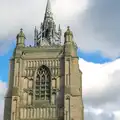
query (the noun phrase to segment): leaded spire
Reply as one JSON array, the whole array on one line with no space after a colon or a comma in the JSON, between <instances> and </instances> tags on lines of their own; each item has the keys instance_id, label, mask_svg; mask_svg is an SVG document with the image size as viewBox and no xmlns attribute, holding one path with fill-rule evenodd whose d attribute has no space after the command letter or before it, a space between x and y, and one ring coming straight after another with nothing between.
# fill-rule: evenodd
<instances>
[{"instance_id":1,"label":"leaded spire","mask_svg":"<svg viewBox=\"0 0 120 120\"><path fill-rule=\"evenodd\" d=\"M52 9L51 11L51 5L50 0L48 0L47 3L46 10L46 14L49 13L51 13Z\"/></svg>"},{"instance_id":2,"label":"leaded spire","mask_svg":"<svg viewBox=\"0 0 120 120\"><path fill-rule=\"evenodd\" d=\"M38 46L47 46L45 45L49 46L53 45L57 45L61 43L61 32L60 28L57 32L56 27L56 25L53 19L53 15L52 13L50 0L48 0L47 3L45 14L43 23L42 23L40 28L40 32L35 35L35 45Z\"/></svg>"},{"instance_id":3,"label":"leaded spire","mask_svg":"<svg viewBox=\"0 0 120 120\"><path fill-rule=\"evenodd\" d=\"M53 13L52 12L50 0L47 1L47 2L45 14L44 19L44 23L46 20L47 19L52 19L53 21Z\"/></svg>"}]
</instances>

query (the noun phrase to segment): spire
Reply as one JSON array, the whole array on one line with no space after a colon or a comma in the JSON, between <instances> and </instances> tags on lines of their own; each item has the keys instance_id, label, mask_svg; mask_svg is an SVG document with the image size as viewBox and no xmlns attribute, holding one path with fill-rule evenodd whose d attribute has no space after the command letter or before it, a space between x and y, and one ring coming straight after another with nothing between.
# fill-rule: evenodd
<instances>
[{"instance_id":1,"label":"spire","mask_svg":"<svg viewBox=\"0 0 120 120\"><path fill-rule=\"evenodd\" d=\"M50 0L47 0L46 12L51 11L51 5Z\"/></svg>"},{"instance_id":2,"label":"spire","mask_svg":"<svg viewBox=\"0 0 120 120\"><path fill-rule=\"evenodd\" d=\"M58 30L56 30L56 25L53 18L53 14L52 12L50 0L47 0L46 10L45 13L44 20L41 25L40 28L40 30L36 37L35 42L35 46L45 46L60 45L61 43L61 33L60 26Z\"/></svg>"},{"instance_id":3,"label":"spire","mask_svg":"<svg viewBox=\"0 0 120 120\"><path fill-rule=\"evenodd\" d=\"M47 0L47 4L45 14L45 18L48 17L52 18L52 13L50 0Z\"/></svg>"}]
</instances>

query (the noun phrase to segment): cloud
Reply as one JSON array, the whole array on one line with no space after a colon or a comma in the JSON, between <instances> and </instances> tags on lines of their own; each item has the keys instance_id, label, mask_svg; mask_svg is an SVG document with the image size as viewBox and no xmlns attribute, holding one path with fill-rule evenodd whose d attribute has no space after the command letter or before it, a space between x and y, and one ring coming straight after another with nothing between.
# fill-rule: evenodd
<instances>
[{"instance_id":1,"label":"cloud","mask_svg":"<svg viewBox=\"0 0 120 120\"><path fill-rule=\"evenodd\" d=\"M115 120L120 120L120 111L116 111L114 112L115 116Z\"/></svg>"},{"instance_id":2,"label":"cloud","mask_svg":"<svg viewBox=\"0 0 120 120\"><path fill-rule=\"evenodd\" d=\"M82 50L87 52L98 51L102 52L103 55L111 58L115 58L119 56L120 54L120 49L119 44L120 44L119 40L120 36L119 30L120 32L120 23L119 25L120 17L119 13L120 9L120 6L119 8L120 1L118 0L51 0L54 16L55 19L57 24L61 23L61 27L64 33L66 26L70 25L72 30L74 34L74 39L78 45ZM1 29L0 36L0 41L2 41L6 44L8 39L9 41L14 40L15 40L15 38L21 27L22 27L24 31L27 38L26 43L27 44L33 44L33 34L34 26L35 26L39 27L41 22L43 21L44 13L47 0L15 0L11 0L11 2L8 0L3 0L5 1L0 0L0 15L1 13L0 22ZM2 46L6 49L8 47L6 46Z\"/></svg>"},{"instance_id":3,"label":"cloud","mask_svg":"<svg viewBox=\"0 0 120 120\"><path fill-rule=\"evenodd\" d=\"M5 44L9 43L17 38L16 37L16 36L19 31L20 28L23 28L25 34L27 39L26 40L26 44L33 44L33 40L34 40L33 36L34 32L34 28L36 25L38 29L39 28L42 21L43 21L47 0L10 0L12 1L6 0L0 0L0 15L1 13L0 20L1 31L0 34L0 42L4 43L4 44L0 46L0 51L2 48L6 49L7 47ZM64 30L65 27L70 24L70 23L76 15L77 17L78 12L80 13L86 9L87 7L88 0L51 0L54 16L54 18L58 26L59 22L61 24L61 28ZM2 52L4 52L3 50Z\"/></svg>"},{"instance_id":4,"label":"cloud","mask_svg":"<svg viewBox=\"0 0 120 120\"><path fill-rule=\"evenodd\" d=\"M73 24L74 31L76 35L76 40L80 48L84 50L84 51L88 51L88 52L97 50L102 52L103 55L113 58L118 57L120 54L120 45L119 47L120 41L119 42L120 36L120 23L119 25L120 17L119 13L120 9L120 6L119 8L120 1L118 0L89 0L88 6L86 10L81 14L78 17L78 19L76 19L76 23L75 25Z\"/></svg>"},{"instance_id":5,"label":"cloud","mask_svg":"<svg viewBox=\"0 0 120 120\"><path fill-rule=\"evenodd\" d=\"M0 80L0 120L3 120L3 116L4 106L4 98L7 88L7 83Z\"/></svg>"},{"instance_id":6,"label":"cloud","mask_svg":"<svg viewBox=\"0 0 120 120\"><path fill-rule=\"evenodd\" d=\"M110 62L103 64L96 64L87 62L82 59L81 58L79 62L80 66L80 67L83 72L83 88L84 100L89 104L95 107L96 105L97 107L99 106L101 107L107 105L108 103L111 104L115 102L118 102L120 99L118 91L120 91L120 87L119 89L120 84L119 79L120 79L119 72L120 74L120 69L119 62L120 64L120 59L118 59L112 62Z\"/></svg>"},{"instance_id":7,"label":"cloud","mask_svg":"<svg viewBox=\"0 0 120 120\"><path fill-rule=\"evenodd\" d=\"M118 114L120 111L119 105L120 103L120 98L119 94L120 88L120 75L119 77L120 69L120 59L118 59L112 62L110 62L103 64L95 64L91 62L87 62L82 59L79 60L80 69L82 70L83 74L83 97L85 108L85 116L86 120L91 118L91 120L97 119L98 120L108 120L106 119L113 120L119 120L120 115Z\"/></svg>"},{"instance_id":8,"label":"cloud","mask_svg":"<svg viewBox=\"0 0 120 120\"><path fill-rule=\"evenodd\" d=\"M0 38L1 40L10 39L15 39L16 35L19 31L19 30L22 26L25 32L26 36L26 37L30 38L32 36L33 36L34 27L35 25L39 27L40 27L41 22L43 21L47 0L42 1L38 0L12 0L11 2L8 0L3 0L5 1L0 0L0 5L1 21L0 23L2 31L1 32ZM69 20L70 16L71 17L79 11L81 12L82 11L86 8L88 0L69 0L69 3L68 0L51 0L54 16L55 19L62 21ZM64 24L66 23L61 22ZM33 39L33 38L30 39L34 40ZM63 16L64 14L64 18Z\"/></svg>"},{"instance_id":9,"label":"cloud","mask_svg":"<svg viewBox=\"0 0 120 120\"><path fill-rule=\"evenodd\" d=\"M69 20L73 18L73 16L77 15L79 12L79 14L83 12L83 11L87 9L88 4L88 0L56 0L53 5L53 11L55 15L57 20L59 21L62 20L62 21ZM64 24L66 24L65 21Z\"/></svg>"},{"instance_id":10,"label":"cloud","mask_svg":"<svg viewBox=\"0 0 120 120\"><path fill-rule=\"evenodd\" d=\"M116 118L115 117L114 113L108 113L104 111L99 110L101 109L97 110L99 109L93 109L91 108L86 111L85 112L85 120L120 120Z\"/></svg>"}]
</instances>

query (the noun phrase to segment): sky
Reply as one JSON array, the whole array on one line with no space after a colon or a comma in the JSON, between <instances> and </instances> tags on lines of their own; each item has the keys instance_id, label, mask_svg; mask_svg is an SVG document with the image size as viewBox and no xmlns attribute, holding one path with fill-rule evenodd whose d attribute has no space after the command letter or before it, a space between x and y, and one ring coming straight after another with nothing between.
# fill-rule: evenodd
<instances>
[{"instance_id":1,"label":"sky","mask_svg":"<svg viewBox=\"0 0 120 120\"><path fill-rule=\"evenodd\" d=\"M61 24L62 34L63 35L68 25L69 25L71 30L73 31L74 39L78 46L79 66L83 74L82 78L83 94L83 99L85 108L84 112L85 120L120 120L120 98L119 94L120 88L119 89L120 83L120 23L120 13L119 15L120 7L120 0L51 0L52 8L54 19L57 25L60 23ZM0 37L0 120L3 120L4 98L7 89L9 66L9 59L11 58L13 51L15 47L16 37L17 33L21 30L19 29L22 28L26 36L26 45L33 44L33 33L35 25L39 28L44 16L45 9L47 0L10 0L12 1L6 0L0 0L0 24L1 28Z\"/></svg>"}]
</instances>

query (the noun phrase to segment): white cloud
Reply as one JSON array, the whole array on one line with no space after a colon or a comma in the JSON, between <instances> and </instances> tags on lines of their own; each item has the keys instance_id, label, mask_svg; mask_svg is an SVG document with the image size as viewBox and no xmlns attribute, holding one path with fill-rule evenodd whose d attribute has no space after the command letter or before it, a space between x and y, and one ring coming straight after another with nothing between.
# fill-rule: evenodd
<instances>
[{"instance_id":1,"label":"white cloud","mask_svg":"<svg viewBox=\"0 0 120 120\"><path fill-rule=\"evenodd\" d=\"M0 33L1 38L5 38L10 39L14 38L16 34L16 32L19 32L19 30L22 26L25 30L27 35L33 34L33 29L36 24L39 28L41 22L43 21L44 14L47 1L48 0L14 0L8 1L10 0L3 0L5 1L0 0L0 14L1 14L0 18L1 20L0 25L2 30ZM55 0L53 1L51 0L53 11L54 9L55 20L56 18L60 19L63 18L62 20L68 19L69 20L68 16L73 16L73 14L83 11L86 7L87 5L87 1L89 0L74 0L74 3L73 0ZM63 16L64 14L64 18Z\"/></svg>"},{"instance_id":2,"label":"white cloud","mask_svg":"<svg viewBox=\"0 0 120 120\"><path fill-rule=\"evenodd\" d=\"M80 59L79 63L81 68L83 72L83 89L84 101L87 107L88 106L94 106L92 107L103 109L109 112L119 110L118 104L120 104L120 99L119 95L120 87L119 89L120 83L119 81L120 77L119 75L120 71L120 67L119 62L120 64L120 59L116 60L115 61L103 64L99 64L89 63L81 59Z\"/></svg>"},{"instance_id":3,"label":"white cloud","mask_svg":"<svg viewBox=\"0 0 120 120\"><path fill-rule=\"evenodd\" d=\"M42 21L43 21L47 0L10 0L12 1L6 0L0 0L0 24L1 28L0 37L0 41L4 42L5 43L2 47L1 45L0 48L4 48L6 49L9 47L6 44L9 39L9 44L11 41L16 39L17 32L18 33L20 28L22 27L25 33L26 37L27 38L26 43L33 43L34 26L35 26L39 27ZM60 22L62 30L66 29L66 26L71 24L69 23L76 17L78 13L82 13L87 7L88 0L51 0L53 10L54 18L57 24L57 26ZM0 52L4 52L5 51L0 51Z\"/></svg>"},{"instance_id":4,"label":"white cloud","mask_svg":"<svg viewBox=\"0 0 120 120\"><path fill-rule=\"evenodd\" d=\"M83 74L83 96L85 107L85 113L89 113L93 118L92 114L94 114L94 119L95 118L99 120L103 120L104 116L104 115L110 119L110 118L113 120L118 120L120 108L119 109L120 99L119 95L120 87L119 89L120 83L120 75L119 77L120 69L120 59L115 60L115 61L103 64L97 64L90 62L88 62L82 59L80 59L79 62L80 69L82 70ZM111 118L114 116L114 119ZM119 112L116 112L117 111ZM101 119L100 118L101 116Z\"/></svg>"},{"instance_id":5,"label":"white cloud","mask_svg":"<svg viewBox=\"0 0 120 120\"><path fill-rule=\"evenodd\" d=\"M120 120L120 111L116 111L114 112L115 116L115 120Z\"/></svg>"},{"instance_id":6,"label":"white cloud","mask_svg":"<svg viewBox=\"0 0 120 120\"><path fill-rule=\"evenodd\" d=\"M6 91L7 86L6 82L4 82L0 80L0 98L2 95L3 97Z\"/></svg>"},{"instance_id":7,"label":"white cloud","mask_svg":"<svg viewBox=\"0 0 120 120\"><path fill-rule=\"evenodd\" d=\"M102 52L102 54L109 57L114 58L118 57L120 53L119 52L119 31L120 25L118 24L119 22L119 3L115 2L109 2L109 0L56 0L51 0L55 20L58 26L59 22L64 33L66 26L70 25L72 30L73 31L75 40L80 48L84 51L94 51L98 50L98 51ZM44 13L47 0L10 0L12 1L6 0L0 0L0 24L1 28L0 37L0 41L4 41L5 43L1 48L4 47L4 48L8 48L8 44L6 45L7 40L9 40L9 46L11 41L11 40L15 40L15 38L21 27L22 27L24 31L27 38L26 43L33 43L33 34L34 26L35 26L39 27L41 22L43 21ZM113 5L114 3L115 8L109 6ZM0 49L0 53L5 51L2 51ZM105 12L103 11L108 11L109 13Z\"/></svg>"},{"instance_id":8,"label":"white cloud","mask_svg":"<svg viewBox=\"0 0 120 120\"><path fill-rule=\"evenodd\" d=\"M114 81L115 83L115 77L117 77L116 75L114 78L113 74L114 76L114 72L120 71L120 64L119 66L120 61L119 59L112 62L107 63L103 64L96 64L84 61L83 59L80 59L79 63L80 65L80 69L82 69L83 73L83 87L84 95L86 95L90 94L94 91L95 92L96 90L98 94L98 91L101 92L105 90L109 85L110 84L114 83L115 85ZM117 82L119 82L118 80Z\"/></svg>"},{"instance_id":9,"label":"white cloud","mask_svg":"<svg viewBox=\"0 0 120 120\"><path fill-rule=\"evenodd\" d=\"M90 51L92 52L96 50L101 52L103 55L108 57L115 58L120 56L120 48L119 44L120 33L119 35L120 27L120 23L119 25L120 18L119 14L120 8L119 6L120 2L119 0L90 0L88 6L87 10L81 15L80 14L77 20L76 20L77 22L75 26L72 27L74 27L74 31L78 33L76 33L76 40L80 48L85 51L90 52Z\"/></svg>"},{"instance_id":10,"label":"white cloud","mask_svg":"<svg viewBox=\"0 0 120 120\"><path fill-rule=\"evenodd\" d=\"M4 104L4 96L6 92L7 87L7 83L0 80L0 120L3 120L3 116Z\"/></svg>"},{"instance_id":11,"label":"white cloud","mask_svg":"<svg viewBox=\"0 0 120 120\"><path fill-rule=\"evenodd\" d=\"M88 1L89 0L56 0L54 4L53 3L54 7L53 5L53 11L55 11L55 15L56 15L58 20L63 20L63 21L67 19L68 20L79 13L80 13L87 9Z\"/></svg>"}]
</instances>

